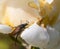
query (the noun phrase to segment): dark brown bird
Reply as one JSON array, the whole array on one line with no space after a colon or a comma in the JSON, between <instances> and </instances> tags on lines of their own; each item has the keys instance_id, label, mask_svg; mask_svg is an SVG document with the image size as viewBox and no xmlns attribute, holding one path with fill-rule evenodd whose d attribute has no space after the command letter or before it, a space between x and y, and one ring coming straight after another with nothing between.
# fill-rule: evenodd
<instances>
[{"instance_id":1,"label":"dark brown bird","mask_svg":"<svg viewBox=\"0 0 60 49\"><path fill-rule=\"evenodd\" d=\"M18 41L17 38L26 27L28 24L29 23L26 23L19 25L16 27L14 27L16 28L12 31L13 32L8 35L14 40ZM25 43L25 42L21 37L20 39Z\"/></svg>"}]
</instances>

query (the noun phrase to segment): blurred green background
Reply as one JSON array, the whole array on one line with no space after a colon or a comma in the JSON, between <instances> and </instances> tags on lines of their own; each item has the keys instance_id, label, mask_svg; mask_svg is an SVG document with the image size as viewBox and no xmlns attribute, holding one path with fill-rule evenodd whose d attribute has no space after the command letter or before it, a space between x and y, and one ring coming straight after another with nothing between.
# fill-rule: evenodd
<instances>
[{"instance_id":1,"label":"blurred green background","mask_svg":"<svg viewBox=\"0 0 60 49\"><path fill-rule=\"evenodd\" d=\"M0 49L29 49L27 48L23 45L17 42L16 41L16 45L14 40L15 39L13 39L8 35L4 34L0 34ZM40 48L34 47L32 45L31 49L38 49Z\"/></svg>"},{"instance_id":2,"label":"blurred green background","mask_svg":"<svg viewBox=\"0 0 60 49\"><path fill-rule=\"evenodd\" d=\"M11 39L12 38L8 35L0 34L0 49L25 49L24 46L23 46L18 43L15 44L15 41Z\"/></svg>"}]
</instances>

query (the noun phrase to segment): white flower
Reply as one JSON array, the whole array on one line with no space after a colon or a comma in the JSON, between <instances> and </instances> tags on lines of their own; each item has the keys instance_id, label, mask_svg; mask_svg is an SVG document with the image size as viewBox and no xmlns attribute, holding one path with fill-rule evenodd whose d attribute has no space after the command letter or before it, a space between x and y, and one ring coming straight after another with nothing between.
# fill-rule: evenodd
<instances>
[{"instance_id":1,"label":"white flower","mask_svg":"<svg viewBox=\"0 0 60 49\"><path fill-rule=\"evenodd\" d=\"M24 31L23 31L21 35L22 39L23 39L29 44L33 46L43 48L41 47L46 47L48 42L49 42L49 37L48 33L46 29L41 27L35 23L33 25L28 28Z\"/></svg>"},{"instance_id":2,"label":"white flower","mask_svg":"<svg viewBox=\"0 0 60 49\"><path fill-rule=\"evenodd\" d=\"M12 32L12 28L6 25L0 24L0 33L7 34L11 33Z\"/></svg>"},{"instance_id":3,"label":"white flower","mask_svg":"<svg viewBox=\"0 0 60 49\"><path fill-rule=\"evenodd\" d=\"M57 31L53 28L49 26L48 26L45 28L44 28L40 26L35 23L33 25L23 31L21 35L22 39L23 39L29 44L36 47L49 49L50 48L54 48L54 46L58 43L59 39L60 35L59 37L59 32Z\"/></svg>"}]
</instances>

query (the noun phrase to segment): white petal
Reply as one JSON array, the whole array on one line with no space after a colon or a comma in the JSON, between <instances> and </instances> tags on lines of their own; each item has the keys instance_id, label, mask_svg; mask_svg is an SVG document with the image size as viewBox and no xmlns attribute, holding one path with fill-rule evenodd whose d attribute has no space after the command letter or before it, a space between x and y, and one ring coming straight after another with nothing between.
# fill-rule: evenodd
<instances>
[{"instance_id":1,"label":"white petal","mask_svg":"<svg viewBox=\"0 0 60 49\"><path fill-rule=\"evenodd\" d=\"M55 45L56 48L60 40L60 33L54 28L48 26L47 29L47 30L49 34L50 39L49 43L47 47L47 49L51 49L52 48L53 49Z\"/></svg>"},{"instance_id":2,"label":"white petal","mask_svg":"<svg viewBox=\"0 0 60 49\"><path fill-rule=\"evenodd\" d=\"M0 24L0 33L7 34L11 33L12 32L12 28L6 25Z\"/></svg>"},{"instance_id":3,"label":"white petal","mask_svg":"<svg viewBox=\"0 0 60 49\"><path fill-rule=\"evenodd\" d=\"M46 29L39 26L35 23L36 24L34 24L28 28L24 31L23 31L21 35L22 39L23 39L29 44L33 46L40 47L45 47L49 41L49 36Z\"/></svg>"},{"instance_id":4,"label":"white petal","mask_svg":"<svg viewBox=\"0 0 60 49\"><path fill-rule=\"evenodd\" d=\"M54 0L46 0L46 3L47 1L50 5Z\"/></svg>"}]
</instances>

